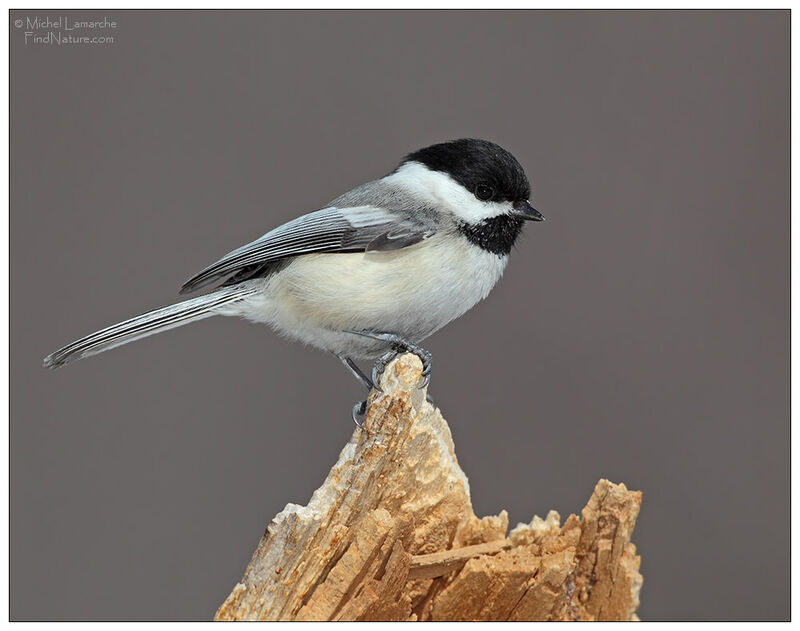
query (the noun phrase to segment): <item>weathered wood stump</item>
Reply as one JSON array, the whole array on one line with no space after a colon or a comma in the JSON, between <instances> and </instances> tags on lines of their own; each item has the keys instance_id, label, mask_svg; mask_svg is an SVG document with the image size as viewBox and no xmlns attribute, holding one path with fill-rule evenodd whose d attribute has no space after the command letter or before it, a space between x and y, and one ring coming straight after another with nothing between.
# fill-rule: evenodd
<instances>
[{"instance_id":1,"label":"weathered wood stump","mask_svg":"<svg viewBox=\"0 0 800 631\"><path fill-rule=\"evenodd\" d=\"M642 578L638 571L640 560L630 539L641 502L641 493L600 479L580 517L571 514L562 526L556 511L508 531L508 513L477 519L472 509L467 478L458 465L449 428L439 411L425 401L425 391L416 389L422 366L414 355L403 355L389 365L381 381L383 393L373 392L363 430L356 430L321 487L316 490L307 506L290 504L271 521L240 581L216 613L216 620L635 620Z\"/></svg>"}]
</instances>

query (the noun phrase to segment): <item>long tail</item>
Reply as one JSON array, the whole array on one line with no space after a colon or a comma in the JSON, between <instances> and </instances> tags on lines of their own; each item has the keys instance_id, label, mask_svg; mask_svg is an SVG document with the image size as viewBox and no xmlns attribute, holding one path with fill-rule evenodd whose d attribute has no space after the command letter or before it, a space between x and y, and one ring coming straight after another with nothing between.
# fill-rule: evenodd
<instances>
[{"instance_id":1,"label":"long tail","mask_svg":"<svg viewBox=\"0 0 800 631\"><path fill-rule=\"evenodd\" d=\"M258 291L251 287L239 287L223 288L218 291L169 306L151 311L96 332L67 345L44 359L43 366L52 370L72 362L151 335L202 319L216 315L219 308L227 304L238 301Z\"/></svg>"}]
</instances>

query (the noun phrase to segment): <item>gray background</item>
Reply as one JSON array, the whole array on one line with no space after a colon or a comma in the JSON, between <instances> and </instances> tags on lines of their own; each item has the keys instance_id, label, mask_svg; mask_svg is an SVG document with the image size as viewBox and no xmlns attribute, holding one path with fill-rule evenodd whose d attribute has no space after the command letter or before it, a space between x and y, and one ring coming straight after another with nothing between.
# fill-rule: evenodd
<instances>
[{"instance_id":1,"label":"gray background","mask_svg":"<svg viewBox=\"0 0 800 631\"><path fill-rule=\"evenodd\" d=\"M240 576L267 522L288 502L306 503L352 433L349 409L362 390L333 357L283 341L267 330L233 319L211 319L51 373L40 368L41 357L80 335L172 300L182 281L230 249L364 181L390 171L405 152L462 135L489 138L511 150L525 166L534 183L533 201L549 221L528 227L503 280L485 302L428 341L436 360L431 390L449 421L478 515L509 509L512 525L554 507L564 517L581 508L602 475L645 493L635 536L645 578L640 615L645 619L787 619L789 615L789 12L141 12L107 11L119 24L114 45L89 47L26 46L12 26L11 365L11 614L14 619L209 619ZM103 11L72 13L97 19Z\"/></svg>"}]
</instances>

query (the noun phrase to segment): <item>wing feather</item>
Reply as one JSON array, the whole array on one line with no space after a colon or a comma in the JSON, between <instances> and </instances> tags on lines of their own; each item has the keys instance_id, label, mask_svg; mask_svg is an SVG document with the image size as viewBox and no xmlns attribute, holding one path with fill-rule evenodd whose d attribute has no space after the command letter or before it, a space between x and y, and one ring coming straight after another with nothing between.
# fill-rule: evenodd
<instances>
[{"instance_id":1,"label":"wing feather","mask_svg":"<svg viewBox=\"0 0 800 631\"><path fill-rule=\"evenodd\" d=\"M348 208L328 207L299 217L274 229L256 240L232 251L188 280L181 288L180 293L184 294L224 280L246 268L258 269L263 265L277 260L315 252L346 252L391 250L409 246L426 238L433 233L432 227L413 223L410 214L372 206L356 206Z\"/></svg>"}]
</instances>

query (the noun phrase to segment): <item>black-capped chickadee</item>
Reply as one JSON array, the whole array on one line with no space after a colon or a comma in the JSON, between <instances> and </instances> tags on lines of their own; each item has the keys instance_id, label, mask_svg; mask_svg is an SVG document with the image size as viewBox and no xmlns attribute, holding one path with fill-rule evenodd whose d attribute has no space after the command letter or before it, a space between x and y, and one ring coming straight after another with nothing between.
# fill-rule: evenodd
<instances>
[{"instance_id":1,"label":"black-capped chickadee","mask_svg":"<svg viewBox=\"0 0 800 631\"><path fill-rule=\"evenodd\" d=\"M431 355L417 344L485 298L503 274L510 253L525 220L543 221L543 216L529 204L530 186L522 166L510 153L494 143L476 139L462 139L429 146L410 154L388 175L355 188L316 211L279 226L258 239L233 251L185 282L181 295L216 284L218 288L210 293L140 315L77 340L45 358L44 367L53 368L147 336L215 315L237 316L268 325L281 334L335 354L367 388L378 387L378 377L390 359L401 350L416 353L423 362L424 386L430 377ZM376 360L371 379L360 370L354 359ZM366 410L366 402L358 402L353 409L355 422Z\"/></svg>"}]
</instances>

